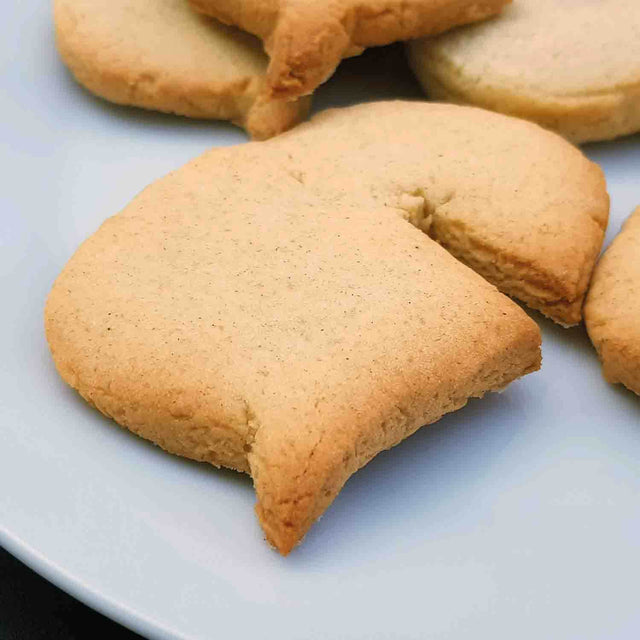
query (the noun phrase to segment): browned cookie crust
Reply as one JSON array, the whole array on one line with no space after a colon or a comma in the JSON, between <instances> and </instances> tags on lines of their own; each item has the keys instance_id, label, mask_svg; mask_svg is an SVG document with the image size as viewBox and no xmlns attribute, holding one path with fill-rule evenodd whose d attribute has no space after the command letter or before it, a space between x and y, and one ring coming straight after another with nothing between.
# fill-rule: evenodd
<instances>
[{"instance_id":1,"label":"browned cookie crust","mask_svg":"<svg viewBox=\"0 0 640 640\"><path fill-rule=\"evenodd\" d=\"M247 3L234 0L189 0L195 9L229 24L237 26L260 37L271 60L268 73L268 91L270 96L289 99L310 93L333 73L342 58L360 53L365 48L442 32L452 27L482 19L496 13L511 0L253 0Z\"/></svg>"}]
</instances>

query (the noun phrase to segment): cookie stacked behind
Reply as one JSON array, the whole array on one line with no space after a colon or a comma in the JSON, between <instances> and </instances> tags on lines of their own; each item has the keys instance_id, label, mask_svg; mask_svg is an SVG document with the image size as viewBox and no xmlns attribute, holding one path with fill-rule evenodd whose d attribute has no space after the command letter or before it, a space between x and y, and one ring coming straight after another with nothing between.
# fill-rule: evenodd
<instances>
[{"instance_id":1,"label":"cookie stacked behind","mask_svg":"<svg viewBox=\"0 0 640 640\"><path fill-rule=\"evenodd\" d=\"M480 24L463 28L432 39L423 39L408 44L408 52L411 66L428 95L436 99L463 104L471 104L532 120L563 135L574 142L609 139L640 130L640 3L636 0L519 0L504 10L500 16Z\"/></svg>"},{"instance_id":2,"label":"cookie stacked behind","mask_svg":"<svg viewBox=\"0 0 640 640\"><path fill-rule=\"evenodd\" d=\"M479 110L445 105L394 102L364 105L328 112L286 134L265 142L213 149L148 188L80 247L55 283L46 306L47 337L60 375L92 404L124 426L172 452L251 473L257 493L257 513L268 539L283 553L288 553L335 497L349 476L379 452L468 401L539 368L539 328L520 308L444 250L434 238L499 285L564 322L577 322L587 279L600 246L607 215L607 196L600 171L570 144L532 124Z\"/></svg>"},{"instance_id":3,"label":"cookie stacked behind","mask_svg":"<svg viewBox=\"0 0 640 640\"><path fill-rule=\"evenodd\" d=\"M268 61L259 40L190 10L188 0L53 0L58 51L79 82L94 93L113 102L170 112L191 117L229 120L244 127L254 139L264 139L285 131L305 117L310 100L303 98L332 73L342 57L362 51L364 47L442 31L496 13L508 0L413 0L409 3L390 0L295 1L281 6L275 1L250 4L196 1L193 8L262 37L272 60Z\"/></svg>"},{"instance_id":4,"label":"cookie stacked behind","mask_svg":"<svg viewBox=\"0 0 640 640\"><path fill-rule=\"evenodd\" d=\"M238 2L234 0L189 0L195 9L229 24L236 25L262 39L270 60L267 83L269 97L289 99L310 93L330 76L344 57L360 53L366 48L443 32L453 27L483 19L500 11L510 0L253 0L249 2Z\"/></svg>"},{"instance_id":5,"label":"cookie stacked behind","mask_svg":"<svg viewBox=\"0 0 640 640\"><path fill-rule=\"evenodd\" d=\"M227 0L54 0L56 29L59 51L81 85L111 101L196 117L226 119L242 125L256 140L282 133L305 117L310 103L302 98L330 76L343 57L359 53L366 47L438 34L460 25L479 22L438 36L418 39L408 43L410 63L427 94L439 100L475 105L536 121L576 142L611 138L640 130L640 4L634 0L605 0L598 2L539 0L521 0L501 11L510 0L274 0L243 3ZM216 20L243 28L263 40L224 26ZM207 20L196 12L217 18Z\"/></svg>"},{"instance_id":6,"label":"cookie stacked behind","mask_svg":"<svg viewBox=\"0 0 640 640\"><path fill-rule=\"evenodd\" d=\"M79 82L92 92L113 102L194 117L229 120L245 128L253 138L264 139L280 133L302 120L308 112L309 99L292 102L277 102L264 100L264 86L268 60L262 51L261 43L253 37L191 12L186 0L54 0L54 13L57 45L61 56Z\"/></svg>"},{"instance_id":7,"label":"cookie stacked behind","mask_svg":"<svg viewBox=\"0 0 640 640\"><path fill-rule=\"evenodd\" d=\"M585 325L602 362L605 378L612 383L622 383L640 396L640 206L627 220L622 230L600 260L595 270L585 306Z\"/></svg>"}]
</instances>

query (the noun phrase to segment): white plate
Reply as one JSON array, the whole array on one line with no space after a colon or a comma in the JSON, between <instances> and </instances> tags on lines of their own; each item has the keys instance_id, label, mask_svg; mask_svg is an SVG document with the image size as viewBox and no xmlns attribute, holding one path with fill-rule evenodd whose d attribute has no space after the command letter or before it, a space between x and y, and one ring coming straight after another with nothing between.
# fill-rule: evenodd
<instances>
[{"instance_id":1,"label":"white plate","mask_svg":"<svg viewBox=\"0 0 640 640\"><path fill-rule=\"evenodd\" d=\"M606 384L583 328L564 330L534 314L544 332L544 370L512 385L506 392L477 401L379 457L355 476L300 548L285 560L267 548L253 514L254 495L248 478L174 458L126 432L94 412L61 382L49 357L42 330L42 307L52 281L79 243L145 185L211 145L241 142L245 137L231 126L201 123L111 106L90 96L71 81L55 55L48 1L4 6L0 38L2 67L1 122L2 216L0 262L2 285L0 390L0 542L34 569L91 606L151 638L474 638L637 638L640 623L636 581L640 571L640 401L634 394ZM378 52L347 63L334 81L319 92L318 107L376 97L418 94L396 51L389 63ZM611 239L640 197L640 137L588 147L586 152L606 169L612 199Z\"/></svg>"}]
</instances>

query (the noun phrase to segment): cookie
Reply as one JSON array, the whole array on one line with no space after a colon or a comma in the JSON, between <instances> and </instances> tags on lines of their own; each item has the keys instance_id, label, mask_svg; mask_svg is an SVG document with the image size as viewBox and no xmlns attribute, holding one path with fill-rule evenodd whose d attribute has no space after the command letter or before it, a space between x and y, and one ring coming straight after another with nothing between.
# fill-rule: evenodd
<instances>
[{"instance_id":1,"label":"cookie","mask_svg":"<svg viewBox=\"0 0 640 640\"><path fill-rule=\"evenodd\" d=\"M563 135L574 142L610 139L640 130L640 3L636 0L517 0L497 18L431 39L422 39L408 44L408 52L411 66L428 95L436 99L463 104L471 104L532 120Z\"/></svg>"},{"instance_id":2,"label":"cookie","mask_svg":"<svg viewBox=\"0 0 640 640\"><path fill-rule=\"evenodd\" d=\"M598 262L587 298L584 312L586 328L602 362L605 379L612 383L621 383L640 396L640 206L628 219L620 232Z\"/></svg>"},{"instance_id":3,"label":"cookie","mask_svg":"<svg viewBox=\"0 0 640 640\"><path fill-rule=\"evenodd\" d=\"M268 138L294 125L305 117L309 107L309 99L286 103L265 100L263 90L268 61L258 39L193 13L184 0L54 0L54 15L57 47L62 58L80 84L96 95L119 104L136 106L196 118L229 120L243 127L256 139Z\"/></svg>"},{"instance_id":4,"label":"cookie","mask_svg":"<svg viewBox=\"0 0 640 640\"><path fill-rule=\"evenodd\" d=\"M511 0L256 0L249 2L238 2L234 0L189 0L193 8L228 24L235 25L261 38L270 59L267 81L269 96L288 99L311 93L316 87L330 77L343 57L360 54L365 48L442 32L454 26L479 20L496 13Z\"/></svg>"},{"instance_id":5,"label":"cookie","mask_svg":"<svg viewBox=\"0 0 640 640\"><path fill-rule=\"evenodd\" d=\"M455 258L427 234L467 256L504 285L533 290L544 298L542 271L560 268L569 288L591 271L590 254L580 243L602 232L594 218L606 219L606 196L599 171L566 141L527 122L476 109L419 102L389 102L324 112L309 122L269 141L211 150L146 189L83 244L58 277L46 304L46 333L57 368L65 380L107 416L173 453L251 473L257 493L257 513L267 537L283 554L289 552L332 501L348 477L378 453L474 397L499 388L540 366L539 328L516 304Z\"/></svg>"},{"instance_id":6,"label":"cookie","mask_svg":"<svg viewBox=\"0 0 640 640\"><path fill-rule=\"evenodd\" d=\"M582 307L590 276L600 251L608 220L609 200L602 171L571 144L534 124L478 109L426 103L388 102L339 111L316 118L314 127L294 136L301 151L289 150L300 175L309 174L303 183L321 198L330 185L342 197L356 198L364 209L383 204L406 209L406 215L446 249L504 291L565 326L580 323ZM290 132L281 143L289 147Z\"/></svg>"}]
</instances>

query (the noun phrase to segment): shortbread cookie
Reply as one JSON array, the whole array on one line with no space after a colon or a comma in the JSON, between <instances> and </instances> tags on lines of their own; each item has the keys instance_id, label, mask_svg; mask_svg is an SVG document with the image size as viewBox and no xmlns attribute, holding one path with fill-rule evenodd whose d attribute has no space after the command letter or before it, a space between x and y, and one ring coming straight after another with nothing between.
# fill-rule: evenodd
<instances>
[{"instance_id":1,"label":"shortbread cookie","mask_svg":"<svg viewBox=\"0 0 640 640\"><path fill-rule=\"evenodd\" d=\"M332 191L366 209L383 204L407 210L405 214L449 251L509 295L515 296L563 325L580 323L582 306L591 274L601 249L608 218L609 200L602 171L571 144L534 124L478 109L426 103L387 102L337 111L317 117L313 127L287 134L282 141L292 159L292 171L303 177L305 188L321 198Z\"/></svg>"},{"instance_id":2,"label":"shortbread cookie","mask_svg":"<svg viewBox=\"0 0 640 640\"><path fill-rule=\"evenodd\" d=\"M612 383L622 383L640 396L640 206L626 222L622 230L601 258L594 272L592 283L586 301L584 314L587 330L602 362L605 379Z\"/></svg>"},{"instance_id":3,"label":"shortbread cookie","mask_svg":"<svg viewBox=\"0 0 640 640\"><path fill-rule=\"evenodd\" d=\"M640 130L640 1L632 0L517 0L497 18L431 39L422 39L408 44L411 65L428 95L450 102L471 104L532 120L563 135L574 142L609 139Z\"/></svg>"},{"instance_id":4,"label":"shortbread cookie","mask_svg":"<svg viewBox=\"0 0 640 640\"><path fill-rule=\"evenodd\" d=\"M428 237L428 232L508 288L531 292L561 311L561 291L578 300L577 287L591 270L606 217L606 196L599 170L570 144L530 123L475 109L418 102L390 102L324 112L310 122L270 141L212 150L147 188L120 214L108 220L75 254L55 283L46 307L46 333L59 373L91 403L123 425L172 452L251 473L256 487L258 517L270 541L286 554L333 499L348 477L375 455L446 412L539 367L539 330L522 310Z\"/></svg>"},{"instance_id":5,"label":"shortbread cookie","mask_svg":"<svg viewBox=\"0 0 640 640\"><path fill-rule=\"evenodd\" d=\"M229 120L243 127L256 139L268 138L289 128L305 117L309 106L308 99L289 103L266 101L263 88L268 61L259 41L253 37L194 13L189 8L186 0L54 0L54 13L57 45L61 56L79 83L92 92L115 103L135 106L192 117Z\"/></svg>"},{"instance_id":6,"label":"shortbread cookie","mask_svg":"<svg viewBox=\"0 0 640 640\"><path fill-rule=\"evenodd\" d=\"M225 23L237 26L260 37L271 60L268 73L268 88L270 96L289 99L310 93L332 74L342 58L362 52L365 48L442 32L454 26L479 20L496 13L511 0L252 0L248 2L233 0L189 0L195 9L218 19Z\"/></svg>"}]
</instances>

